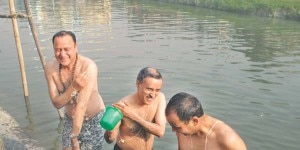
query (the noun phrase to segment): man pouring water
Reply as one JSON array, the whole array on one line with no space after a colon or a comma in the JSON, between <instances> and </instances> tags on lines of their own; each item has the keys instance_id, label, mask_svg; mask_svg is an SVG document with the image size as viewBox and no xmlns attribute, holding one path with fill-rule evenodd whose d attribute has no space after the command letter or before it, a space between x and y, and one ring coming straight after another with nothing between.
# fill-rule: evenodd
<instances>
[{"instance_id":1,"label":"man pouring water","mask_svg":"<svg viewBox=\"0 0 300 150\"><path fill-rule=\"evenodd\" d=\"M165 97L161 90L163 82L162 77L159 71L151 67L147 67L142 69L139 73L137 77L136 83L137 91L134 93L124 97L115 104L113 106L117 107L123 114L123 118L117 126L111 131L107 131L105 134L105 138L107 143L111 143L116 139L114 150L149 150L153 149L154 135L160 138L164 135L165 131L165 127L166 121L164 113L166 102Z\"/></svg>"}]
</instances>

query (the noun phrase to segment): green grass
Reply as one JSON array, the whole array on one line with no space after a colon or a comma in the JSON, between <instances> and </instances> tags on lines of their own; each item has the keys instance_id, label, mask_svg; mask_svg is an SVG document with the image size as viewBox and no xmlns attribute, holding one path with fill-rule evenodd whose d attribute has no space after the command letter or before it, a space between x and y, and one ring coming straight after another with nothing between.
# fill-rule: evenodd
<instances>
[{"instance_id":1,"label":"green grass","mask_svg":"<svg viewBox=\"0 0 300 150\"><path fill-rule=\"evenodd\" d=\"M300 22L300 0L162 0L173 3L178 3L182 4L208 8L226 11L241 13L245 14L263 16L267 17L282 18L295 20L299 20Z\"/></svg>"}]
</instances>

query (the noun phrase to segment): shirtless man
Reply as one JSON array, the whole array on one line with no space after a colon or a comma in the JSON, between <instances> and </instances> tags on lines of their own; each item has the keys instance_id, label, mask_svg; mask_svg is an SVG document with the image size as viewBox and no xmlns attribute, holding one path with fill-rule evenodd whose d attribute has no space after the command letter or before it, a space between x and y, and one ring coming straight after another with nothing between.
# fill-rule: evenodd
<instances>
[{"instance_id":1,"label":"shirtless man","mask_svg":"<svg viewBox=\"0 0 300 150\"><path fill-rule=\"evenodd\" d=\"M149 150L153 149L154 135L160 138L164 135L165 131L165 127L166 121L164 113L166 104L165 95L160 91L163 83L161 73L160 75L159 71L153 68L146 67L141 70L138 75L136 82L137 92L127 96L118 101L114 106L120 109L124 117L114 129L105 133L105 138L107 143L111 143L116 139L117 139L113 150Z\"/></svg>"},{"instance_id":2,"label":"shirtless man","mask_svg":"<svg viewBox=\"0 0 300 150\"><path fill-rule=\"evenodd\" d=\"M63 149L70 150L70 149L77 150L81 147L87 149L102 149L104 141L104 131L99 124L104 107L105 107L102 99L98 91L97 78L97 74L98 72L96 64L90 59L78 54L78 52L75 35L69 31L60 31L53 36L52 41L54 50L55 58L47 63L45 66L45 76L47 80L49 93L53 105L58 109L64 107L65 112L64 123L62 134Z\"/></svg>"},{"instance_id":3,"label":"shirtless man","mask_svg":"<svg viewBox=\"0 0 300 150\"><path fill-rule=\"evenodd\" d=\"M230 126L219 120L211 116L204 114L200 101L195 97L187 93L182 92L173 96L168 103L165 111L167 119L172 128L172 131L177 133L176 134L178 142L178 149L181 150L237 150L247 150L246 146L244 142L241 138Z\"/></svg>"}]
</instances>

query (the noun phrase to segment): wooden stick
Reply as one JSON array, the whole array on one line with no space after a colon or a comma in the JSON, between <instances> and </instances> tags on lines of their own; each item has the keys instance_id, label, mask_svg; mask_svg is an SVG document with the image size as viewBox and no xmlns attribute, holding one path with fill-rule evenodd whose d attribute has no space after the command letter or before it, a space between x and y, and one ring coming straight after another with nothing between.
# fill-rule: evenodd
<instances>
[{"instance_id":1,"label":"wooden stick","mask_svg":"<svg viewBox=\"0 0 300 150\"><path fill-rule=\"evenodd\" d=\"M32 34L34 38L35 43L37 48L40 59L43 66L44 69L45 62L41 49L40 42L39 44L38 36L37 36L34 24L32 20L32 18L30 10L28 3L28 0L24 0L24 2L26 10L28 21L30 25Z\"/></svg>"},{"instance_id":2,"label":"wooden stick","mask_svg":"<svg viewBox=\"0 0 300 150\"><path fill-rule=\"evenodd\" d=\"M22 50L21 43L19 35L18 25L17 23L17 19L16 17L12 17L12 20L14 35L17 48L18 56L20 67L22 79L23 84L24 96L25 98L28 97L28 89L27 85L26 74L24 64L23 55ZM14 2L13 0L9 0L10 14L15 14L15 7Z\"/></svg>"},{"instance_id":3,"label":"wooden stick","mask_svg":"<svg viewBox=\"0 0 300 150\"><path fill-rule=\"evenodd\" d=\"M25 8L26 8L26 12L29 24L30 24L31 30L38 52L43 68L44 70L45 63L46 65L45 60L42 53L40 44L38 38L35 28L34 24L32 20L31 12L29 7L28 0L24 0ZM57 111L58 111L59 117L61 120L64 116L64 114L62 109L58 109Z\"/></svg>"},{"instance_id":4,"label":"wooden stick","mask_svg":"<svg viewBox=\"0 0 300 150\"><path fill-rule=\"evenodd\" d=\"M0 18L11 18L15 17L20 18L24 18L29 17L27 15L20 13L14 13L16 14L4 15L0 14Z\"/></svg>"}]
</instances>

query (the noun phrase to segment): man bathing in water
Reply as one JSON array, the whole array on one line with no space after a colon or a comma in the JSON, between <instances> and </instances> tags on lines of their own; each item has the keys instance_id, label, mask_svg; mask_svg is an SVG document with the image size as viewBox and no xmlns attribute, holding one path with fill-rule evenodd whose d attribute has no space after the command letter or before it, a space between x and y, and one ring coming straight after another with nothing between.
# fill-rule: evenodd
<instances>
[{"instance_id":1,"label":"man bathing in water","mask_svg":"<svg viewBox=\"0 0 300 150\"><path fill-rule=\"evenodd\" d=\"M98 91L97 76L97 65L90 59L78 54L75 34L69 31L60 31L53 36L52 40L55 58L47 63L45 67L45 76L47 80L50 97L53 104L57 109L64 107L66 112L64 119L62 135L63 149L70 150L79 150L80 146L84 149L101 150L104 142L104 129L102 129L99 123L102 116L102 111L105 107L102 99Z\"/></svg>"},{"instance_id":2,"label":"man bathing in water","mask_svg":"<svg viewBox=\"0 0 300 150\"><path fill-rule=\"evenodd\" d=\"M127 96L118 101L114 106L120 109L123 114L123 118L115 128L111 131L106 131L105 136L107 143L112 143L116 139L114 150L149 150L153 149L154 135L160 138L164 135L165 131L165 127L166 121L164 113L166 104L165 95L160 91L162 87L163 82L162 77L159 71L153 68L147 67L141 70L138 75L136 82L137 92L133 94Z\"/></svg>"},{"instance_id":3,"label":"man bathing in water","mask_svg":"<svg viewBox=\"0 0 300 150\"><path fill-rule=\"evenodd\" d=\"M167 119L171 126L173 131L176 132L178 143L178 149L181 150L237 150L246 150L246 146L244 142L238 134L229 126L223 122L215 118L204 113L200 101L195 97L187 93L182 92L173 96L168 103L165 111Z\"/></svg>"}]
</instances>

